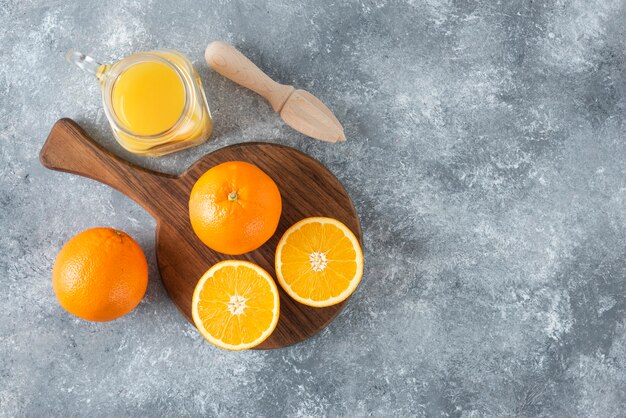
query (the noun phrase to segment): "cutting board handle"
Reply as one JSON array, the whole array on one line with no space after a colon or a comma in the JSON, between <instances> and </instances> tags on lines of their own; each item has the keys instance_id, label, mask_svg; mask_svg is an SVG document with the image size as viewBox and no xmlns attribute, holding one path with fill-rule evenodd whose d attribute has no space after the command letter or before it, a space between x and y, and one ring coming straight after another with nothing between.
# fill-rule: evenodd
<instances>
[{"instance_id":1,"label":"cutting board handle","mask_svg":"<svg viewBox=\"0 0 626 418\"><path fill-rule=\"evenodd\" d=\"M99 145L73 120L65 118L56 122L40 152L40 161L44 167L54 170L72 173L87 177L109 185L131 198L143 207L157 220L163 218L171 208L171 197L165 193L168 183L175 181L176 177L148 170L123 160Z\"/></svg>"},{"instance_id":2,"label":"cutting board handle","mask_svg":"<svg viewBox=\"0 0 626 418\"><path fill-rule=\"evenodd\" d=\"M221 41L216 41L209 44L205 51L205 60L215 71L234 82L251 90L268 100L275 111L280 112L289 97L295 89L293 86L283 85L274 81L232 45Z\"/></svg>"}]
</instances>

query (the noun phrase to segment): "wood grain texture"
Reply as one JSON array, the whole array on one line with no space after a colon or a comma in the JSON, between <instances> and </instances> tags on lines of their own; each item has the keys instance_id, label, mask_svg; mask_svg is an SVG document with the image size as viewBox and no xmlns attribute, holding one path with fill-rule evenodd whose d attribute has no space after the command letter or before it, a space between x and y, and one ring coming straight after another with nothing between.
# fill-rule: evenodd
<instances>
[{"instance_id":1,"label":"wood grain texture","mask_svg":"<svg viewBox=\"0 0 626 418\"><path fill-rule=\"evenodd\" d=\"M285 123L300 132L308 136L327 142L333 143L346 140L343 128L340 123L331 111L317 98L310 93L304 90L298 89L289 97L280 113L281 117Z\"/></svg>"},{"instance_id":2,"label":"wood grain texture","mask_svg":"<svg viewBox=\"0 0 626 418\"><path fill-rule=\"evenodd\" d=\"M274 253L279 240L288 227L307 216L326 216L336 218L348 226L362 242L362 236L358 218L354 206L342 185L322 164L301 152L289 147L266 143L251 143L232 145L206 155L179 176L171 176L144 169L122 160L97 144L71 119L62 119L55 124L40 154L41 163L48 168L82 175L110 185L142 205L157 220L156 243L158 265L162 281L171 298L184 316L191 322L191 300L196 283L205 271L218 261L229 259L247 260L256 263L265 269L274 277ZM215 252L204 245L195 235L190 224L187 205L191 189L196 180L208 169L223 162L236 160L246 161L256 165L272 177L279 187L283 201L283 210L277 231L265 245L254 251L238 256L229 256ZM278 285L281 299L281 316L274 332L258 349L269 349L289 346L310 337L329 324L341 310L347 301L329 308L313 308L295 302Z\"/></svg>"}]
</instances>

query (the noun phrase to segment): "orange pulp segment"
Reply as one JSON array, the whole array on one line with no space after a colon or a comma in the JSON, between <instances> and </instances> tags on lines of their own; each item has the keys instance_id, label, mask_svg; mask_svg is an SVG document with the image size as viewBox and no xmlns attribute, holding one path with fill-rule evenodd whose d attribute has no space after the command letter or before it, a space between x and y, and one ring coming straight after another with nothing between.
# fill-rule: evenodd
<instances>
[{"instance_id":1,"label":"orange pulp segment","mask_svg":"<svg viewBox=\"0 0 626 418\"><path fill-rule=\"evenodd\" d=\"M208 341L221 348L229 350L242 350L251 348L263 342L275 329L279 316L279 297L276 284L269 274L259 266L246 261L226 260L216 264L203 275L196 286L192 301L192 314L194 322L199 331Z\"/></svg>"},{"instance_id":2,"label":"orange pulp segment","mask_svg":"<svg viewBox=\"0 0 626 418\"><path fill-rule=\"evenodd\" d=\"M320 217L312 217L301 220L288 229L280 240L276 250L275 265L278 282L291 297L302 304L315 307L326 307L340 303L351 295L361 280L363 272L363 257L361 248L357 239L350 229L336 219Z\"/></svg>"}]
</instances>

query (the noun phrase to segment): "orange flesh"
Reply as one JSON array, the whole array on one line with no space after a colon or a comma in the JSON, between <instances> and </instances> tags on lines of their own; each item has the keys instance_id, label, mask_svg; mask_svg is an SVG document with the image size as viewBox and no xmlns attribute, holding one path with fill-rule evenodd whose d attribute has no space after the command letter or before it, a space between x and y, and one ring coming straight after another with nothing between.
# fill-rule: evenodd
<instances>
[{"instance_id":1,"label":"orange flesh","mask_svg":"<svg viewBox=\"0 0 626 418\"><path fill-rule=\"evenodd\" d=\"M357 254L351 242L339 229L332 225L312 223L304 225L289 236L282 250L281 259L281 266L282 274L291 289L301 297L315 301L323 301L338 296L348 288L357 271ZM324 255L326 264L322 270L318 264L318 271L312 266L311 255L316 253Z\"/></svg>"},{"instance_id":2,"label":"orange flesh","mask_svg":"<svg viewBox=\"0 0 626 418\"><path fill-rule=\"evenodd\" d=\"M238 346L251 343L259 339L268 329L273 327L275 306L275 292L268 281L256 271L245 266L225 266L215 271L204 283L198 294L197 316L205 330L214 338L230 346Z\"/></svg>"}]
</instances>

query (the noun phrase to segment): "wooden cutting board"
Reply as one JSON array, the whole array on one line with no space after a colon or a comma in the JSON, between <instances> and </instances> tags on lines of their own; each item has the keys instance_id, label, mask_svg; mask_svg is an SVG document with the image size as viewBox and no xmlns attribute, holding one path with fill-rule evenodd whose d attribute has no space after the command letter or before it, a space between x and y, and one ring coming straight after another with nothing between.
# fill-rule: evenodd
<instances>
[{"instance_id":1,"label":"wooden cutting board","mask_svg":"<svg viewBox=\"0 0 626 418\"><path fill-rule=\"evenodd\" d=\"M335 218L347 225L362 243L362 236L357 214L350 198L341 184L322 164L305 154L290 147L266 143L246 143L225 147L206 155L179 176L173 176L144 169L123 160L101 147L76 123L69 119L61 119L53 127L40 153L40 161L46 168L82 175L109 185L131 198L147 210L156 219L156 253L161 279L172 300L187 320L193 323L191 316L191 300L196 283L206 270L219 261L227 259L240 259L255 262L275 277L274 254L279 240L287 228L303 218L313 216L326 216ZM190 224L187 205L192 186L205 171L218 164L232 160L246 161L258 166L277 183L283 199L283 210L277 231L267 243L255 251L238 256L230 256L218 253L208 248L195 236ZM330 323L342 309L346 302L327 308L313 308L295 302L279 286L281 310L278 324L272 335L257 348L268 349L290 346L312 336Z\"/></svg>"}]
</instances>

